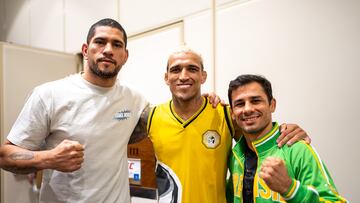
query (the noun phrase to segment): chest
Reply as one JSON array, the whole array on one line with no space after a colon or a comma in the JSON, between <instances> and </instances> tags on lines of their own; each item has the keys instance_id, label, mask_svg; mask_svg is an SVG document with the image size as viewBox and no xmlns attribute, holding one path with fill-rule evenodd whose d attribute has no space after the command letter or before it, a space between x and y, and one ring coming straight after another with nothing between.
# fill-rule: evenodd
<instances>
[{"instance_id":1,"label":"chest","mask_svg":"<svg viewBox=\"0 0 360 203\"><path fill-rule=\"evenodd\" d=\"M220 115L214 112L207 112L205 111L193 119L189 121L182 122L170 113L159 112L155 113L152 119L151 128L149 134L150 138L154 144L154 148L158 157L164 156L168 157L170 155L188 157L201 154L205 156L213 156L217 153L222 154L227 154L231 146L231 133L223 115Z\"/></svg>"}]
</instances>

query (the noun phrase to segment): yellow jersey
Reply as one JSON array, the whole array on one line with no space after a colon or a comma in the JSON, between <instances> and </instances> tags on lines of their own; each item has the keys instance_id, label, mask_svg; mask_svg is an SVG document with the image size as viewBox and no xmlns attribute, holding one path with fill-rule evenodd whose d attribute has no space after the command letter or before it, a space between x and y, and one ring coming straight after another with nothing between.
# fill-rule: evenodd
<instances>
[{"instance_id":1,"label":"yellow jersey","mask_svg":"<svg viewBox=\"0 0 360 203\"><path fill-rule=\"evenodd\" d=\"M173 109L172 105L172 101L162 104L153 108L149 116L147 129L151 140L153 144L158 163L157 168L157 179L159 195L159 202L190 203L226 203L226 191L227 159L231 150L232 138L234 131L229 111L229 107L219 105L214 109L205 97L204 101L200 109L191 117L185 121L178 116Z\"/></svg>"}]
</instances>

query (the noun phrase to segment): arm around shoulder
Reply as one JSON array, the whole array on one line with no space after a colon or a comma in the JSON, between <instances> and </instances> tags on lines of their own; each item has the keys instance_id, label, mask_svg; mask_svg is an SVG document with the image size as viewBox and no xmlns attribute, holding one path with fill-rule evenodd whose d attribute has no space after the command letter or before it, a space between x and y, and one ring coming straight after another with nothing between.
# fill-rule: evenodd
<instances>
[{"instance_id":1,"label":"arm around shoulder","mask_svg":"<svg viewBox=\"0 0 360 203\"><path fill-rule=\"evenodd\" d=\"M132 144L138 142L142 140L148 136L147 127L149 116L151 109L152 109L148 104L143 110L138 121L138 122L133 131L129 141L129 144Z\"/></svg>"}]
</instances>

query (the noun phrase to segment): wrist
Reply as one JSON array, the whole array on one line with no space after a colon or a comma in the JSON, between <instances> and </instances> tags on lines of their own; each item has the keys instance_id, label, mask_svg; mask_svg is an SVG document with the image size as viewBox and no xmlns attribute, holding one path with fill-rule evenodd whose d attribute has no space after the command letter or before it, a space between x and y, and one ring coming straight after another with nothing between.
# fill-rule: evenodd
<instances>
[{"instance_id":1,"label":"wrist","mask_svg":"<svg viewBox=\"0 0 360 203\"><path fill-rule=\"evenodd\" d=\"M35 152L36 161L36 165L35 163L37 169L40 170L44 169L48 169L52 168L51 156L51 152L50 150L47 150L43 151L39 151Z\"/></svg>"},{"instance_id":2,"label":"wrist","mask_svg":"<svg viewBox=\"0 0 360 203\"><path fill-rule=\"evenodd\" d=\"M290 179L288 183L289 183L287 187L284 187L284 189L281 193L280 191L280 195L284 197L284 198L288 198L289 197L293 195L291 194L293 194L295 190L297 185L297 181L293 179Z\"/></svg>"}]
</instances>

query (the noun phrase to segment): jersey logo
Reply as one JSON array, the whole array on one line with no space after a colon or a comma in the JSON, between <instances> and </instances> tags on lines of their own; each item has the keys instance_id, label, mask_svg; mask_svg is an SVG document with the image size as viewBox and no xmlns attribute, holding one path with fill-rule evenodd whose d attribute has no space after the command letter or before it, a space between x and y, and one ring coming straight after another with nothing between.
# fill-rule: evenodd
<instances>
[{"instance_id":1,"label":"jersey logo","mask_svg":"<svg viewBox=\"0 0 360 203\"><path fill-rule=\"evenodd\" d=\"M117 112L114 116L114 119L119 120L125 120L131 117L131 111L129 110L125 110Z\"/></svg>"},{"instance_id":2,"label":"jersey logo","mask_svg":"<svg viewBox=\"0 0 360 203\"><path fill-rule=\"evenodd\" d=\"M215 131L213 130L209 130L204 133L202 138L202 142L205 146L206 148L213 149L217 148L220 144L221 139L219 134Z\"/></svg>"}]
</instances>

